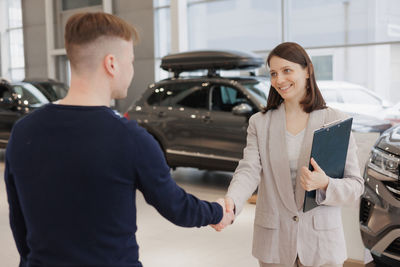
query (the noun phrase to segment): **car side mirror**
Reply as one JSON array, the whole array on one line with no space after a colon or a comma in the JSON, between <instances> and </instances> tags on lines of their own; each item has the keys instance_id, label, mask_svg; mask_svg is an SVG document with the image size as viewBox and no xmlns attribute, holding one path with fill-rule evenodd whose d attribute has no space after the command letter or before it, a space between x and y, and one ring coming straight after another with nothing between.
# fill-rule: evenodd
<instances>
[{"instance_id":1,"label":"car side mirror","mask_svg":"<svg viewBox=\"0 0 400 267\"><path fill-rule=\"evenodd\" d=\"M243 103L238 105L237 105L233 107L232 112L234 115L245 116L251 114L253 111L252 107L248 104L247 103Z\"/></svg>"}]
</instances>

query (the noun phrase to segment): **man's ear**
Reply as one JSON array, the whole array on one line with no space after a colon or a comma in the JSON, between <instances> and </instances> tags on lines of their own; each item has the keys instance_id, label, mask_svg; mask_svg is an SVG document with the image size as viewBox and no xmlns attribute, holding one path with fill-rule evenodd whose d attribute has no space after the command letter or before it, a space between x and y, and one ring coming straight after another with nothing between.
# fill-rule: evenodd
<instances>
[{"instance_id":1,"label":"man's ear","mask_svg":"<svg viewBox=\"0 0 400 267\"><path fill-rule=\"evenodd\" d=\"M116 58L113 54L109 54L105 56L103 60L104 70L105 68L106 73L113 77L115 76L116 71L116 67L117 61L116 63Z\"/></svg>"}]
</instances>

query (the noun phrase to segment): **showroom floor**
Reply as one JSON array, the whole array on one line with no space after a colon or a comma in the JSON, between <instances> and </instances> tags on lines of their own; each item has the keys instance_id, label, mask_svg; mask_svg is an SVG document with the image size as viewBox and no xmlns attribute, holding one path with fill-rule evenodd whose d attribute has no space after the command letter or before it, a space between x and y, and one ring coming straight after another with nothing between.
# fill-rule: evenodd
<instances>
[{"instance_id":1,"label":"showroom floor","mask_svg":"<svg viewBox=\"0 0 400 267\"><path fill-rule=\"evenodd\" d=\"M171 266L177 267L181 266L202 267L227 267L238 266L255 267L259 265L251 255L252 228L255 206L247 203L242 213L232 226L219 233L210 227L196 228L182 228L174 225L159 215L154 208L148 205L140 193L137 198L138 228L137 236L140 247L140 259L144 266L148 267ZM202 199L213 201L224 195L226 189L230 181L231 173L199 171L187 168L179 168L173 174L174 178L181 187ZM18 254L12 236L8 219L8 206L3 178L4 168L4 163L0 162L0 169L1 176L0 189L0 266L9 267L18 266Z\"/></svg>"},{"instance_id":2,"label":"showroom floor","mask_svg":"<svg viewBox=\"0 0 400 267\"><path fill-rule=\"evenodd\" d=\"M172 224L158 214L155 209L146 203L140 192L137 197L138 229L137 236L140 247L140 259L145 267L157 267L161 266L188 267L257 267L258 263L251 255L252 236L255 205L246 204L242 213L236 220L234 224L223 231L219 233L210 227L196 228L182 228ZM200 171L196 169L184 168L179 168L171 174L176 182L188 192L193 194L202 199L213 201L224 195L230 181L232 173ZM11 233L8 220L8 207L3 179L4 167L4 162L0 162L0 260L0 265L6 267L18 266L18 254ZM354 213L352 209L344 208L344 212L348 214ZM348 262L344 267L357 266L363 266L359 264L354 265ZM355 234L359 238L358 228ZM351 235L345 238L354 239ZM347 217L358 217L348 215Z\"/></svg>"}]
</instances>

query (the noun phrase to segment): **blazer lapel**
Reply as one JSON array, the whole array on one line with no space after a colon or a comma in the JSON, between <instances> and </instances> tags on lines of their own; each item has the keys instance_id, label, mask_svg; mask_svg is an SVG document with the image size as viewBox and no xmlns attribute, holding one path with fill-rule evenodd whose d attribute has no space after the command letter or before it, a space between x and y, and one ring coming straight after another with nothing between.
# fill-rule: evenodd
<instances>
[{"instance_id":1,"label":"blazer lapel","mask_svg":"<svg viewBox=\"0 0 400 267\"><path fill-rule=\"evenodd\" d=\"M300 183L300 171L303 166L308 167L310 159L313 137L314 131L319 128L323 126L324 122L325 113L325 109L319 110L311 112L309 118L305 132L303 141L298 161L297 176L296 178L295 197L297 209L298 210L302 209L304 201L305 194L305 190L303 188Z\"/></svg>"},{"instance_id":2,"label":"blazer lapel","mask_svg":"<svg viewBox=\"0 0 400 267\"><path fill-rule=\"evenodd\" d=\"M289 163L287 151L286 138L286 121L284 105L282 103L277 110L273 110L271 116L271 120L269 130L269 155L273 176L276 183L278 192L285 207L292 211L292 212L297 213L297 209L296 204L294 200L294 196L292 182L291 180Z\"/></svg>"}]
</instances>

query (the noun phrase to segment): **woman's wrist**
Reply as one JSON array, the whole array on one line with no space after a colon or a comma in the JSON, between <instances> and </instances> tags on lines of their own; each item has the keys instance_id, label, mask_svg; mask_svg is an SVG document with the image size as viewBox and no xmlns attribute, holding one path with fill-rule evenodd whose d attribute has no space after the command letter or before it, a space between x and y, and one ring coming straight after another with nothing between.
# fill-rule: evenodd
<instances>
[{"instance_id":1,"label":"woman's wrist","mask_svg":"<svg viewBox=\"0 0 400 267\"><path fill-rule=\"evenodd\" d=\"M324 184L320 189L324 190L325 191L326 191L329 184L329 178L326 174L325 176L325 180Z\"/></svg>"}]
</instances>

